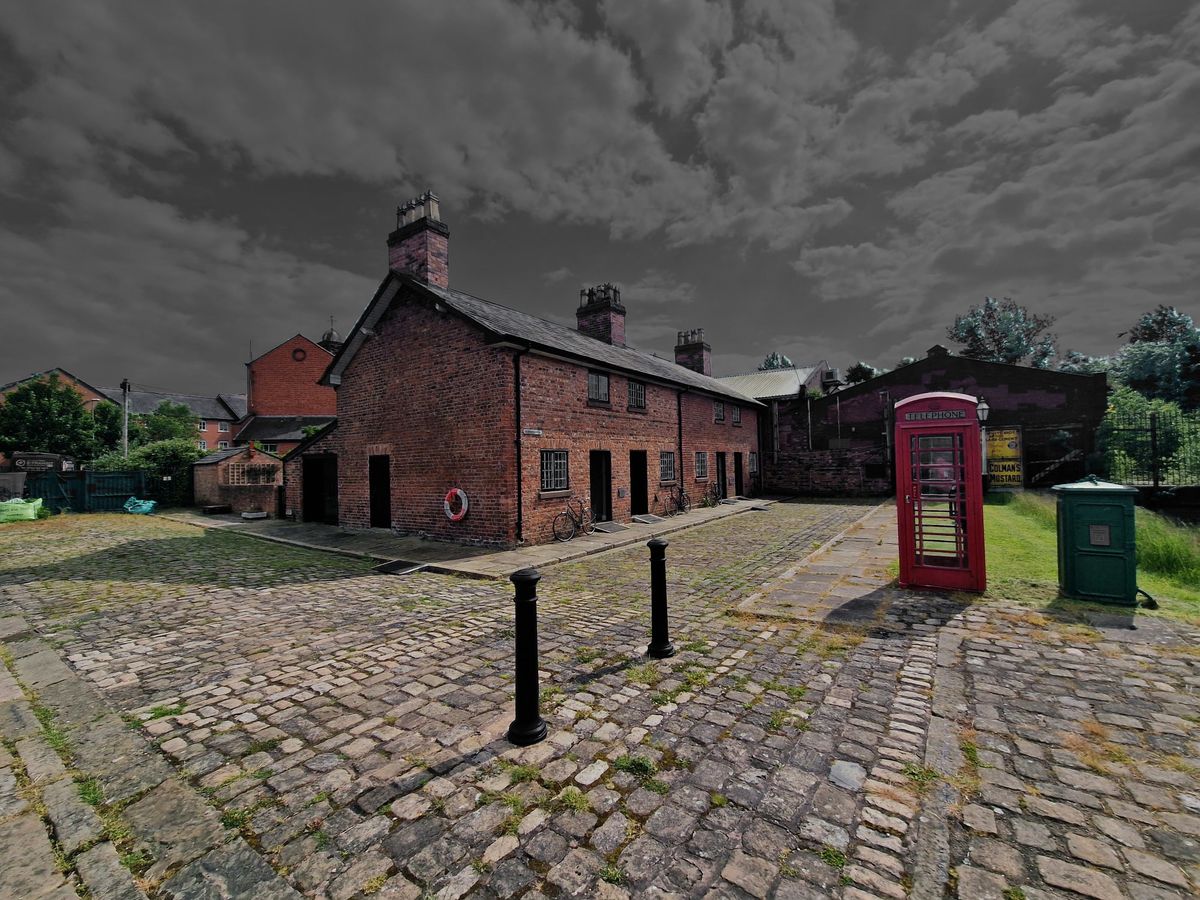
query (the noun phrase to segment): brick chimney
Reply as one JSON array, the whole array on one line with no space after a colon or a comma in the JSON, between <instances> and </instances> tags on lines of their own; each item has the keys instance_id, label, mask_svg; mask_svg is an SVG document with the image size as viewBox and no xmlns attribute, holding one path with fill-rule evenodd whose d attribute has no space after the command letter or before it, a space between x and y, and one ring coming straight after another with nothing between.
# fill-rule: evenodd
<instances>
[{"instance_id":1,"label":"brick chimney","mask_svg":"<svg viewBox=\"0 0 1200 900\"><path fill-rule=\"evenodd\" d=\"M396 229L387 237L389 269L411 275L429 284L444 288L448 286L448 253L449 229L440 219L438 198L429 191L398 207Z\"/></svg>"},{"instance_id":2,"label":"brick chimney","mask_svg":"<svg viewBox=\"0 0 1200 900\"><path fill-rule=\"evenodd\" d=\"M677 343L675 350L675 362L679 365L704 375L711 376L711 347L705 341L703 328L678 332Z\"/></svg>"},{"instance_id":3,"label":"brick chimney","mask_svg":"<svg viewBox=\"0 0 1200 900\"><path fill-rule=\"evenodd\" d=\"M621 348L625 346L625 308L621 303L619 289L609 282L598 286L580 291L580 304L577 310L577 330L586 335Z\"/></svg>"}]
</instances>

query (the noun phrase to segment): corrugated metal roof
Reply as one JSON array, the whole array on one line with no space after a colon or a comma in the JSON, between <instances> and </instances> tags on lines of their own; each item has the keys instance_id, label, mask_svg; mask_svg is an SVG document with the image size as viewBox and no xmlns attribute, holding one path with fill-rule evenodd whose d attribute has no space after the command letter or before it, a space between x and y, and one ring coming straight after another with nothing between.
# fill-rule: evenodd
<instances>
[{"instance_id":1,"label":"corrugated metal roof","mask_svg":"<svg viewBox=\"0 0 1200 900\"><path fill-rule=\"evenodd\" d=\"M809 367L777 369L723 377L718 379L736 391L760 400L797 396L816 367Z\"/></svg>"},{"instance_id":2,"label":"corrugated metal roof","mask_svg":"<svg viewBox=\"0 0 1200 900\"><path fill-rule=\"evenodd\" d=\"M721 380L694 372L671 361L631 347L618 347L590 337L570 328L460 292L418 282L413 283L437 296L458 312L498 335L537 345L542 348L581 358L599 366L622 370L744 402L753 402L752 396Z\"/></svg>"}]
</instances>

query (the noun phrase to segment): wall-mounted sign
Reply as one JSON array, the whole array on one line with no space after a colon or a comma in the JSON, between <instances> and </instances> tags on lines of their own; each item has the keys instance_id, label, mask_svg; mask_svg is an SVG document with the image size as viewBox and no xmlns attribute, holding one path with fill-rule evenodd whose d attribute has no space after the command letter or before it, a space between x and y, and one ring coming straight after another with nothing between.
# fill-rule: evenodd
<instances>
[{"instance_id":1,"label":"wall-mounted sign","mask_svg":"<svg viewBox=\"0 0 1200 900\"><path fill-rule=\"evenodd\" d=\"M1024 484L1021 432L1019 428L997 428L987 430L987 465L992 487L1004 487L1021 488Z\"/></svg>"},{"instance_id":2,"label":"wall-mounted sign","mask_svg":"<svg viewBox=\"0 0 1200 900\"><path fill-rule=\"evenodd\" d=\"M955 410L943 410L907 412L904 415L904 421L910 421L937 420L962 419L966 418L966 411L959 409Z\"/></svg>"},{"instance_id":3,"label":"wall-mounted sign","mask_svg":"<svg viewBox=\"0 0 1200 900\"><path fill-rule=\"evenodd\" d=\"M526 436L543 436L543 430L539 428L524 428L521 433Z\"/></svg>"}]
</instances>

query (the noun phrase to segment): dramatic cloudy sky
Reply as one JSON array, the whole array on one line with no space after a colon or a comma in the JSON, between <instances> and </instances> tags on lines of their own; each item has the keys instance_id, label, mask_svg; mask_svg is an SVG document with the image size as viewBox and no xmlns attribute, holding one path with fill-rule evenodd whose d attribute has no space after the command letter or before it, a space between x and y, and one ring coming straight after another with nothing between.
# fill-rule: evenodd
<instances>
[{"instance_id":1,"label":"dramatic cloudy sky","mask_svg":"<svg viewBox=\"0 0 1200 900\"><path fill-rule=\"evenodd\" d=\"M677 328L705 327L719 374L751 369L773 349L800 361L892 363L941 339L953 315L993 293L1055 316L1063 347L1108 353L1136 314L1164 301L1200 317L1200 7L1186 0L919 0L601 0L597 5L527 0L152 3L46 0L0 6L0 382L56 365L103 386L120 380L198 392L240 389L251 341L258 352L298 331L317 337L331 316L348 329L382 277L395 204L432 186L451 230L451 286L568 323L581 284L612 280L624 285L630 343L670 356Z\"/></svg>"}]
</instances>

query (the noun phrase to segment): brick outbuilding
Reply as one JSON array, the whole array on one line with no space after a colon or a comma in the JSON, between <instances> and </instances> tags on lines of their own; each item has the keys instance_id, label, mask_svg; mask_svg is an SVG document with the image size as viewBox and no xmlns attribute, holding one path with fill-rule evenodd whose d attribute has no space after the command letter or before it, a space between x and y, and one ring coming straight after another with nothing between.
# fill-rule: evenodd
<instances>
[{"instance_id":1,"label":"brick outbuilding","mask_svg":"<svg viewBox=\"0 0 1200 900\"><path fill-rule=\"evenodd\" d=\"M400 209L397 229L389 237L389 272L322 379L337 390L337 421L293 450L285 460L286 509L292 517L358 527L386 527L448 540L503 545L552 541L551 522L572 496L587 495L598 520L628 523L634 515L664 513L681 485L696 501L718 483L726 496L752 493L758 470L757 401L710 377L707 345L698 348L694 332L681 332L676 363L625 345L625 308L616 287L605 284L581 293L576 330L449 288L449 230L439 217L436 198L426 195ZM466 494L469 510L458 522L448 517L442 502L453 488Z\"/></svg>"}]
</instances>

